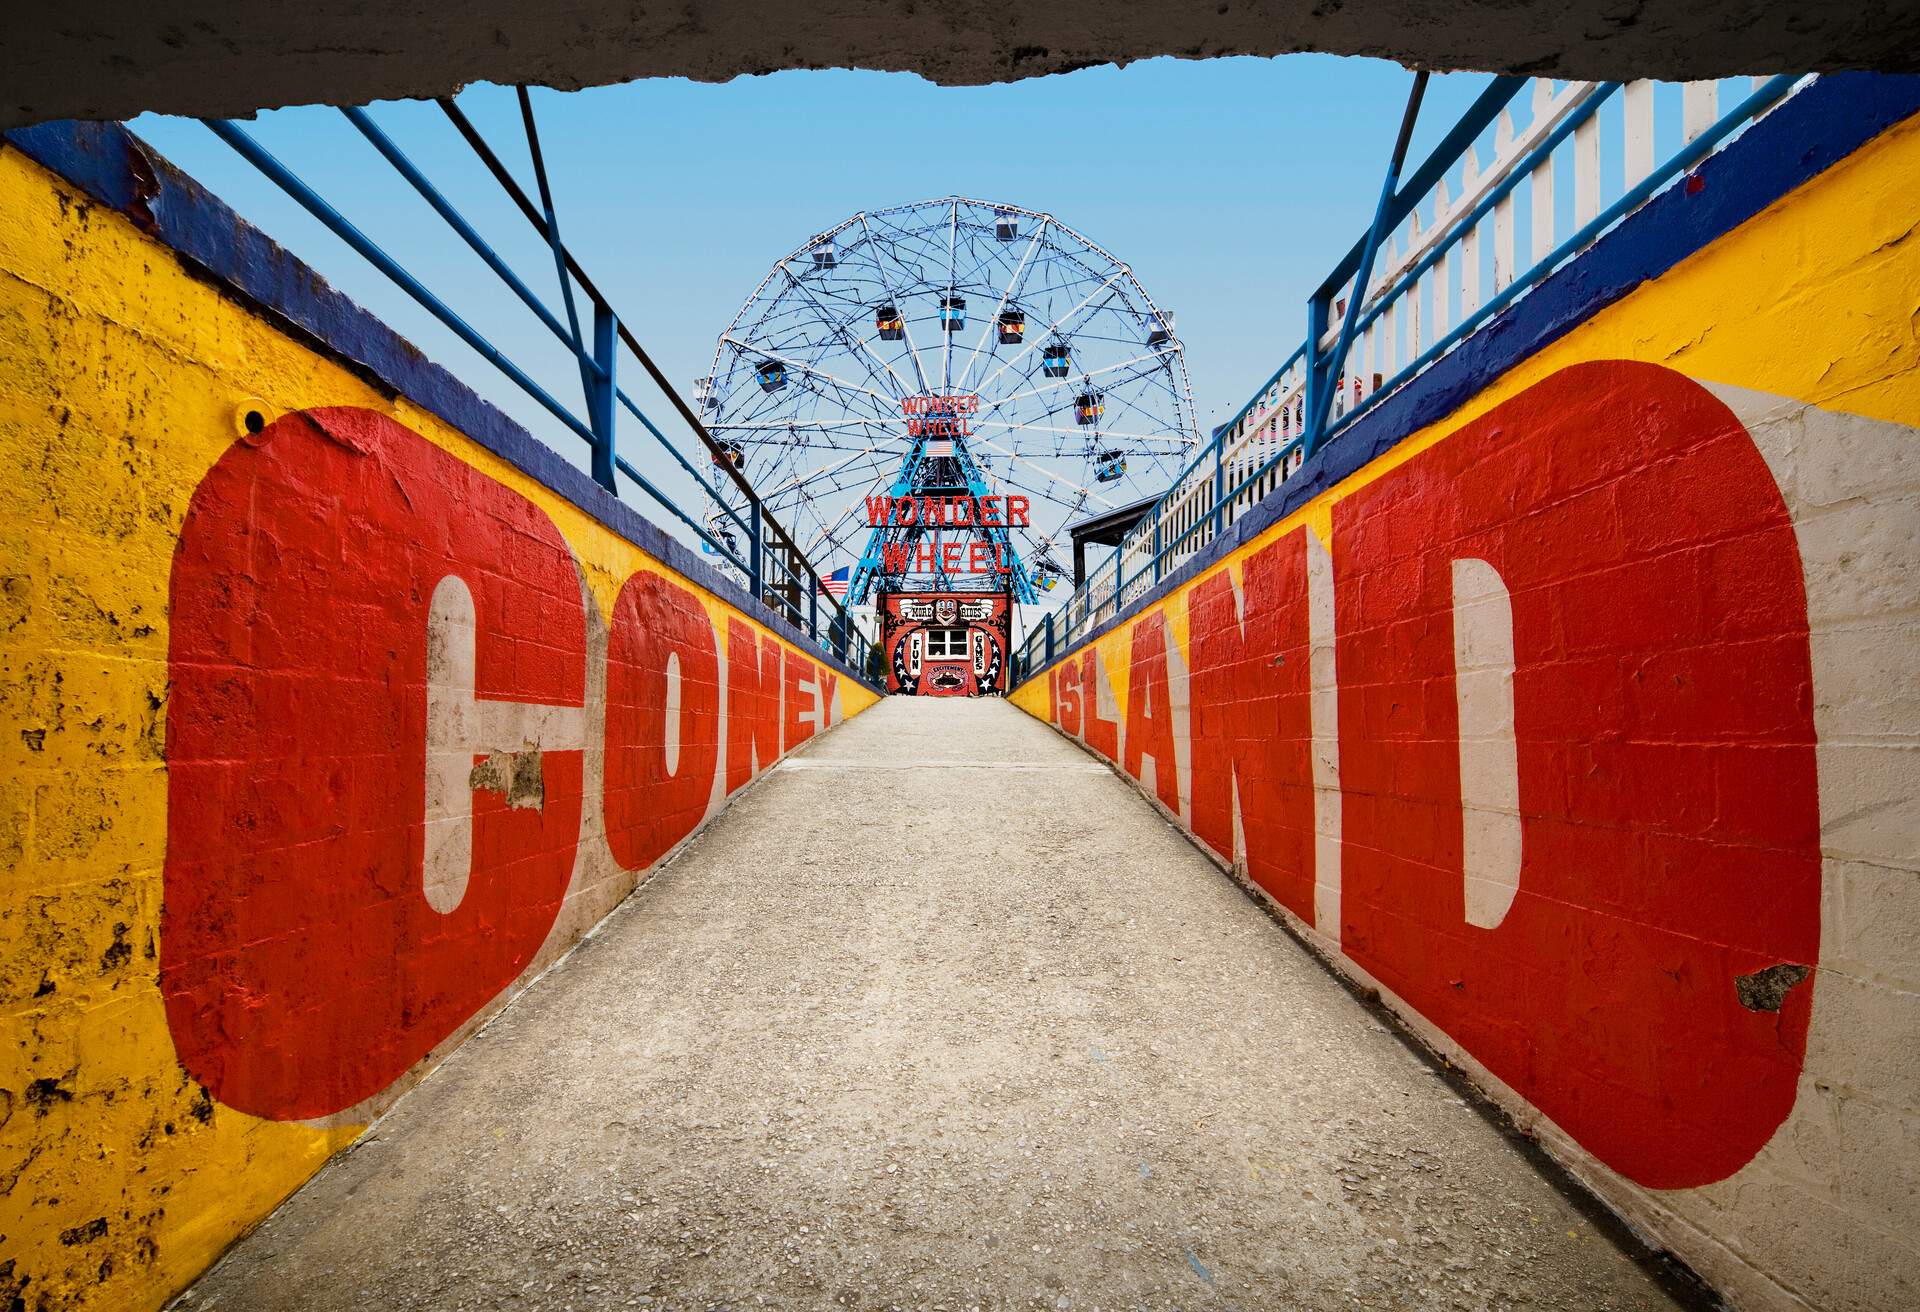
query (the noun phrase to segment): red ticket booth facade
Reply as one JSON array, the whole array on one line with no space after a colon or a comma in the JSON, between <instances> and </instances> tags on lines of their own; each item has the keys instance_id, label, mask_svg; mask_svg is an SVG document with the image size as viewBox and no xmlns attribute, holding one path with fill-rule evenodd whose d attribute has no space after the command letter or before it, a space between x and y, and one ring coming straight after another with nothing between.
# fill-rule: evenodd
<instances>
[{"instance_id":1,"label":"red ticket booth facade","mask_svg":"<svg viewBox=\"0 0 1920 1312\"><path fill-rule=\"evenodd\" d=\"M879 605L889 693L908 695L957 696L1005 695L1011 630L1011 599L1009 593L902 592L881 594Z\"/></svg>"}]
</instances>

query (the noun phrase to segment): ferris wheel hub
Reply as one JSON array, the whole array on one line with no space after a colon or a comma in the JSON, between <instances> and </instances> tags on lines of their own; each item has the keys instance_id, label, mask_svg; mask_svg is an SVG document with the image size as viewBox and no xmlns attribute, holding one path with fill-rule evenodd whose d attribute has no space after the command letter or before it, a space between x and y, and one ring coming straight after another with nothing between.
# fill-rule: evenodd
<instances>
[{"instance_id":1,"label":"ferris wheel hub","mask_svg":"<svg viewBox=\"0 0 1920 1312\"><path fill-rule=\"evenodd\" d=\"M1149 297L1129 266L1051 215L1000 202L953 197L861 212L808 239L776 263L717 340L710 373L696 385L697 403L716 443L813 559L856 561L846 598L857 605L878 588L1010 588L1024 600L1058 573L1053 543L1071 520L1158 492L1172 482L1201 440L1173 317ZM1023 499L1033 510L1025 525L973 525L996 536L982 554L995 568L955 572L944 546L919 556L920 537L957 528L862 524L865 499L879 497ZM888 533L915 535L913 559L941 562L927 578L888 569L883 540Z\"/></svg>"}]
</instances>

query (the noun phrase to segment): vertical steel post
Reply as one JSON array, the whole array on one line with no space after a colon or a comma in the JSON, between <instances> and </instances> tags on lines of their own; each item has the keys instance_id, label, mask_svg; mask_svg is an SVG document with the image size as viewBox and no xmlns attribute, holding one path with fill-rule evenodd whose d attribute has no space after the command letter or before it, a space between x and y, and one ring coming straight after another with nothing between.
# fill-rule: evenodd
<instances>
[{"instance_id":1,"label":"vertical steel post","mask_svg":"<svg viewBox=\"0 0 1920 1312\"><path fill-rule=\"evenodd\" d=\"M810 577L808 627L809 639L817 644L818 640L818 598L819 594L818 581Z\"/></svg>"},{"instance_id":2,"label":"vertical steel post","mask_svg":"<svg viewBox=\"0 0 1920 1312\"><path fill-rule=\"evenodd\" d=\"M762 543L763 535L762 522L763 510L757 503L750 518L750 548L749 573L750 591L755 600L761 600L762 584Z\"/></svg>"},{"instance_id":3,"label":"vertical steel post","mask_svg":"<svg viewBox=\"0 0 1920 1312\"><path fill-rule=\"evenodd\" d=\"M1225 519L1224 492L1224 440L1225 428L1214 433L1215 463L1213 513L1213 539L1224 536Z\"/></svg>"},{"instance_id":4,"label":"vertical steel post","mask_svg":"<svg viewBox=\"0 0 1920 1312\"><path fill-rule=\"evenodd\" d=\"M615 492L615 461L617 319L610 307L596 300L594 309L593 348L596 373L589 381L589 424L595 436L592 453L592 475L596 482L611 492Z\"/></svg>"},{"instance_id":5,"label":"vertical steel post","mask_svg":"<svg viewBox=\"0 0 1920 1312\"><path fill-rule=\"evenodd\" d=\"M1328 383L1321 353L1321 343L1329 323L1331 293L1323 290L1315 293L1309 301L1305 384L1303 402L1303 459L1312 455L1318 435L1315 416L1323 416L1328 403Z\"/></svg>"},{"instance_id":6,"label":"vertical steel post","mask_svg":"<svg viewBox=\"0 0 1920 1312\"><path fill-rule=\"evenodd\" d=\"M1050 613L1044 617L1045 648L1046 660L1049 665L1053 662L1055 654L1054 614Z\"/></svg>"}]
</instances>

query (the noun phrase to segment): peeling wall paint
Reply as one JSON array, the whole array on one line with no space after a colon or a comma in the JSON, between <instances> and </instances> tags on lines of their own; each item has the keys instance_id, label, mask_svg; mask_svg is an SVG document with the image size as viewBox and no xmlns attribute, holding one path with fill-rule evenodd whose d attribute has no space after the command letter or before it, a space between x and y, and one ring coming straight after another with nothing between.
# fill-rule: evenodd
<instances>
[{"instance_id":1,"label":"peeling wall paint","mask_svg":"<svg viewBox=\"0 0 1920 1312\"><path fill-rule=\"evenodd\" d=\"M1374 458L1014 691L1013 702L1106 758L1262 896L1335 967L1370 988L1658 1245L1674 1251L1742 1307L1894 1312L1920 1304L1912 1254L1920 1217L1920 956L1920 458L1920 119L1896 126L1511 367L1431 425L1402 431ZM1577 289L1588 274L1579 261L1555 276Z\"/></svg>"},{"instance_id":2,"label":"peeling wall paint","mask_svg":"<svg viewBox=\"0 0 1920 1312\"><path fill-rule=\"evenodd\" d=\"M659 860L785 750L872 704L874 695L755 608L607 527L617 507L586 508L439 417L281 331L126 216L7 147L0 154L0 588L0 1121L0 1308L154 1308L184 1285L623 898ZM761 683L744 704L727 680L745 647ZM729 755L744 715L755 756Z\"/></svg>"},{"instance_id":3,"label":"peeling wall paint","mask_svg":"<svg viewBox=\"0 0 1920 1312\"><path fill-rule=\"evenodd\" d=\"M1011 5L982 0L920 0L898 5L792 4L769 0L691 0L651 7L606 0L562 0L550 5L487 4L451 27L427 7L314 0L299 6L247 4L239 0L180 0L162 9L123 0L94 0L91 24L35 23L10 32L0 82L0 123L128 118L147 110L190 116L249 116L258 109L294 103L354 104L448 94L477 81L573 88L659 76L714 81L800 68L903 69L945 85L1006 81L1158 56L1192 58L1313 51L1397 60L1411 67L1517 73L1562 78L1693 78L1845 68L1920 70L1920 18L1906 5L1781 7L1730 0L1626 6L1607 0L1559 0L1521 5L1505 0L1161 0L1153 5L1077 0Z\"/></svg>"}]
</instances>

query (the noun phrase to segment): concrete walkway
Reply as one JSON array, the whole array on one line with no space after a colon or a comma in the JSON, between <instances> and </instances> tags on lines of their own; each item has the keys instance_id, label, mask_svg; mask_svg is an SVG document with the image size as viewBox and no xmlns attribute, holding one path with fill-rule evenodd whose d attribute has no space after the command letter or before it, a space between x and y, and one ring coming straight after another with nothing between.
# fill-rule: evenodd
<instances>
[{"instance_id":1,"label":"concrete walkway","mask_svg":"<svg viewBox=\"0 0 1920 1312\"><path fill-rule=\"evenodd\" d=\"M1516 1150L1118 778L1005 703L892 699L824 738L757 785L567 960L454 1057L198 1285L191 1306L233 1309L756 1308L1671 1308L1669 1297Z\"/></svg>"}]
</instances>

